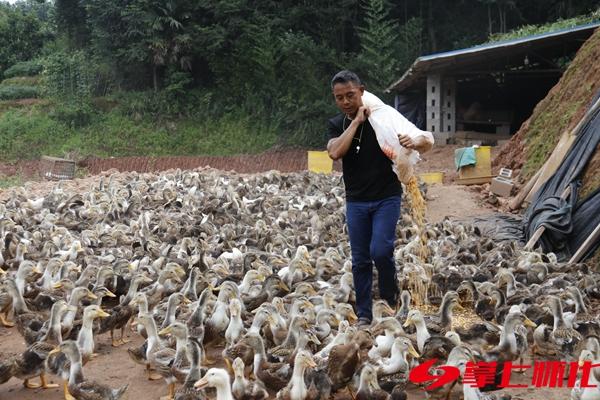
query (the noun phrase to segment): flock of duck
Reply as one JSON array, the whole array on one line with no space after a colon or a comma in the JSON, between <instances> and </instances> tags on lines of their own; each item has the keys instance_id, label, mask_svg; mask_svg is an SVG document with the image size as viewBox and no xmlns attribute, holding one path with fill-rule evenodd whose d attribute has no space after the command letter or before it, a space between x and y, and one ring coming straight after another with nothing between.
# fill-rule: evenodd
<instances>
[{"instance_id":1,"label":"flock of duck","mask_svg":"<svg viewBox=\"0 0 600 400\"><path fill-rule=\"evenodd\" d=\"M164 399L325 399L347 394L357 399L407 399L407 391L422 390L409 381L408 373L415 365L436 358L437 364L455 366L463 373L468 362L498 361L495 381L480 389L463 384L420 393L432 397L449 398L452 391L462 391L465 400L508 398L488 392L498 389L503 361L530 359L599 362L600 352L598 313L591 311L600 296L598 272L584 265L558 263L554 256L524 251L513 243L498 243L481 235L476 228L446 221L426 226L428 260L418 258L420 239L408 216L400 221L395 255L402 292L397 305L375 300L373 325L359 328L355 323L350 255L344 219L344 196L339 177L271 172L253 175L235 175L208 169L154 174L125 173L103 178L83 193L69 193L58 184L43 197L32 198L20 187L0 204L0 330L15 327L28 346L24 352L0 360L0 385L12 378L21 379L26 388L52 387L48 374L62 379L65 399L121 399L128 389L86 379L86 364L96 362L95 341L101 335L110 335L114 348L124 345L133 334L145 338L142 345L127 348L132 365L139 364L150 380L165 380ZM571 399L600 399L600 388L576 386ZM426 304L416 304L415 287L426 287ZM458 324L460 311L474 316L468 324ZM590 384L600 383L600 373L591 373Z\"/></svg>"}]
</instances>

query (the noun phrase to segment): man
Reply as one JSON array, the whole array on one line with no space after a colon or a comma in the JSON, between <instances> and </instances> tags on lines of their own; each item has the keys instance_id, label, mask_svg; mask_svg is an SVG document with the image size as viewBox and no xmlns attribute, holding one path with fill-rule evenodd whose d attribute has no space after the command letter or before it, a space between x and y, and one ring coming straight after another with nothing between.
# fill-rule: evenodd
<instances>
[{"instance_id":1,"label":"man","mask_svg":"<svg viewBox=\"0 0 600 400\"><path fill-rule=\"evenodd\" d=\"M370 325L372 320L372 297L373 261L378 271L378 280L380 296L392 307L396 307L398 292L395 263L393 256L396 225L400 215L402 187L392 168L392 162L381 149L378 143L375 132L368 120L370 110L363 106L362 95L365 89L356 73L344 70L336 74L331 81L331 85L336 104L342 113L329 120L329 140L327 150L331 159L343 159L343 176L346 194L346 215L352 255L352 268L356 299L356 307L360 326ZM398 132L401 146L423 152L429 150L433 143L431 134L420 130L407 121L408 132Z\"/></svg>"}]
</instances>

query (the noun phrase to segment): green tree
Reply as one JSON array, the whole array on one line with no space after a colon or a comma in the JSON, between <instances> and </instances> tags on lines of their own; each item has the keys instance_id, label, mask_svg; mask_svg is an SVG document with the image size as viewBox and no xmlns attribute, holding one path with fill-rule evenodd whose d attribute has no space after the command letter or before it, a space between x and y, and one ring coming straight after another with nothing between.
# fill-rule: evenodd
<instances>
[{"instance_id":1,"label":"green tree","mask_svg":"<svg viewBox=\"0 0 600 400\"><path fill-rule=\"evenodd\" d=\"M365 14L363 25L357 29L360 41L360 51L358 59L362 74L368 82L372 91L381 92L400 74L399 49L399 40L398 23L389 17L389 3L385 0L365 0L363 7Z\"/></svg>"},{"instance_id":2,"label":"green tree","mask_svg":"<svg viewBox=\"0 0 600 400\"><path fill-rule=\"evenodd\" d=\"M51 33L44 29L43 24L37 16L35 10L22 7L18 4L12 5L0 1L0 44L0 74L9 67L17 62L29 60L39 54L43 46L51 37Z\"/></svg>"},{"instance_id":3,"label":"green tree","mask_svg":"<svg viewBox=\"0 0 600 400\"><path fill-rule=\"evenodd\" d=\"M89 39L89 27L87 23L87 19L88 15L85 6L85 2L77 0L55 0L54 6L55 10L54 17L58 30L66 40L69 46L76 49L81 48L87 44Z\"/></svg>"}]
</instances>

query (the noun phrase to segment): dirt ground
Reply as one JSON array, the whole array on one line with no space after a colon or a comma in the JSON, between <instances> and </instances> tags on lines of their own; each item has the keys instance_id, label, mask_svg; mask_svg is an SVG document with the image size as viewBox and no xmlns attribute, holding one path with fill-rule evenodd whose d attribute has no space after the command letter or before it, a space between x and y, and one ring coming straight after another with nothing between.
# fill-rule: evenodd
<instances>
[{"instance_id":1,"label":"dirt ground","mask_svg":"<svg viewBox=\"0 0 600 400\"><path fill-rule=\"evenodd\" d=\"M139 335L131 335L132 342L118 348L112 348L107 334L96 338L96 351L101 355L84 366L85 378L104 383L115 388L128 384L127 396L129 400L141 399L148 400L157 400L168 392L163 380L149 381L146 377L144 368L130 360L126 348L140 345L143 341ZM14 378L0 386L0 400L63 400L62 388L48 389L25 389L20 380ZM568 399L571 390L567 388L534 388L529 389L506 389L504 392L513 396L513 400L521 399L525 400ZM0 326L0 341L1 345L0 360L4 360L8 357L25 349L25 344L15 328L7 329ZM511 384L530 384L532 376L530 369L524 376L515 373L511 374ZM413 388L409 393L408 400L421 400L426 398L425 392ZM452 393L451 400L457 400L462 399L461 389L457 386ZM340 394L335 397L336 400L350 400L350 395ZM55 377L50 375L50 381L57 383L62 383ZM218 351L211 354L211 358L218 358ZM221 362L215 365L222 367ZM32 381L37 383L37 378ZM10 348L10 352L5 351Z\"/></svg>"},{"instance_id":2,"label":"dirt ground","mask_svg":"<svg viewBox=\"0 0 600 400\"><path fill-rule=\"evenodd\" d=\"M419 168L419 172L441 171L445 173L444 184L429 185L427 193L428 206L427 219L431 222L439 221L446 217L461 218L489 213L495 210L486 200L485 188L479 187L475 188L452 184L456 174L453 167L453 157L455 146L448 146L435 149L425 157ZM85 376L115 388L128 383L127 399L157 399L166 394L166 386L162 380L150 381L146 379L144 368L134 363L129 357L126 348L139 345L143 342L137 335L131 337L132 342L119 348L112 348L108 336L104 335L96 338L97 344L96 351L101 355L84 367ZM20 380L14 378L0 386L0 400L62 400L62 389L25 389ZM0 327L0 361L25 349L24 341L14 328L10 329ZM512 394L514 399L540 400L549 398L556 399L567 399L570 389L511 389L508 393ZM43 195L55 186L56 182L32 181L24 184L25 191L34 197ZM98 182L100 175L62 182L65 190L83 190ZM425 393L414 389L409 395L409 400L426 399ZM515 376L511 382L526 382L532 378L530 372L522 376ZM452 400L462 399L461 391L457 387L453 393ZM12 189L0 191L0 200L9 195ZM118 171L113 169L100 174L107 176ZM9 168L0 165L0 173L7 173ZM52 382L59 383L56 377L49 377ZM343 395L337 395L336 399L350 398Z\"/></svg>"}]
</instances>

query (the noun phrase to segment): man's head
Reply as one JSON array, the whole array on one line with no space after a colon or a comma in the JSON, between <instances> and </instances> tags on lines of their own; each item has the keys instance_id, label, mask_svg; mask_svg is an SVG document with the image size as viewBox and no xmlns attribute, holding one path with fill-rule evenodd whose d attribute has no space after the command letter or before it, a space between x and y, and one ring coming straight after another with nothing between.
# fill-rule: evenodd
<instances>
[{"instance_id":1,"label":"man's head","mask_svg":"<svg viewBox=\"0 0 600 400\"><path fill-rule=\"evenodd\" d=\"M364 91L364 86L358 76L354 73L348 70L344 70L337 73L333 78L331 82L332 91L338 108L344 113L352 117L355 115L361 105L362 107L362 95Z\"/></svg>"}]
</instances>

